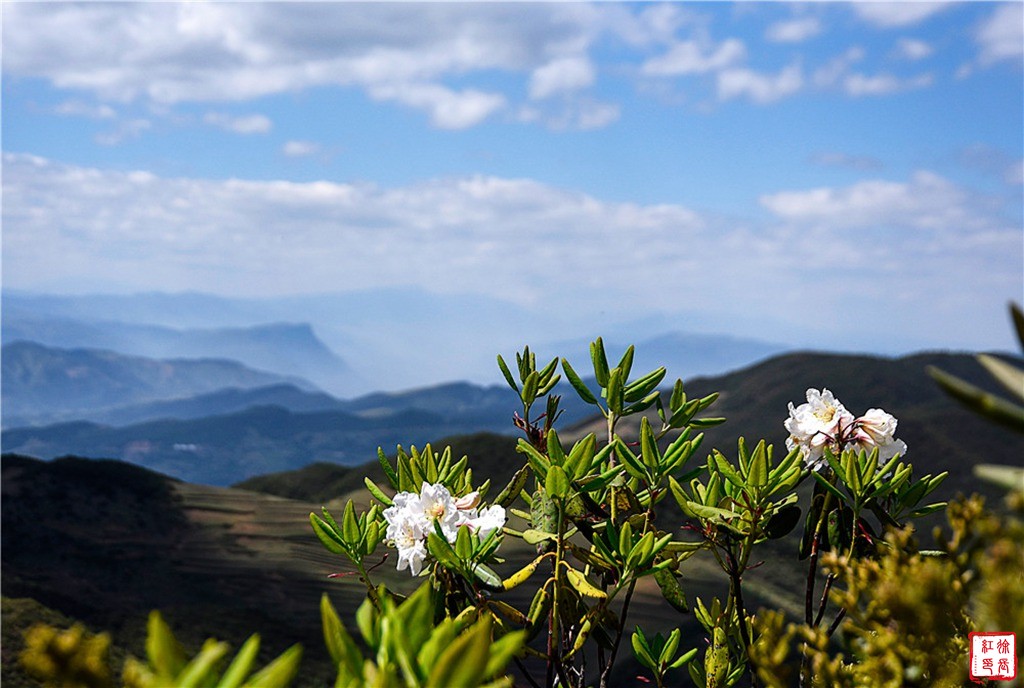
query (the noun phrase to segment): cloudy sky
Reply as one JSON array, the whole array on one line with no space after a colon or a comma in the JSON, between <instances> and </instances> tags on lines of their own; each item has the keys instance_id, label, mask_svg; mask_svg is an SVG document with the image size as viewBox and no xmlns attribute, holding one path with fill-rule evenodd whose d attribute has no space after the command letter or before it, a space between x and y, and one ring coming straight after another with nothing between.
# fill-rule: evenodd
<instances>
[{"instance_id":1,"label":"cloudy sky","mask_svg":"<svg viewBox=\"0 0 1024 688\"><path fill-rule=\"evenodd\" d=\"M496 298L520 308L588 315L595 323L644 319L806 346L842 346L890 352L895 347L1010 347L1006 301L1024 299L1022 6L1014 3L690 3L686 4L384 3L3 3L3 288L61 293L193 290L229 296L274 296L398 287Z\"/></svg>"}]
</instances>

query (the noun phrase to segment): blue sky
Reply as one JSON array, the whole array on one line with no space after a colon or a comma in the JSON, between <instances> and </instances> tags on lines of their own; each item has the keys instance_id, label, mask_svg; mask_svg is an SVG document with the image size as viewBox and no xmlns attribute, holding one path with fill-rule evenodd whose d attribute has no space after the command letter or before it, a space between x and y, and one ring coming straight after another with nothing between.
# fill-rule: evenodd
<instances>
[{"instance_id":1,"label":"blue sky","mask_svg":"<svg viewBox=\"0 0 1024 688\"><path fill-rule=\"evenodd\" d=\"M663 326L761 337L793 345L878 350L927 347L1008 348L1012 341L1004 304L1024 298L1022 6L1015 3L459 3L85 3L3 4L3 288L53 292L201 291L230 296L270 296L402 287L443 294L477 294L539 311L573 313L574 334L601 335L600 322L651 321Z\"/></svg>"}]
</instances>

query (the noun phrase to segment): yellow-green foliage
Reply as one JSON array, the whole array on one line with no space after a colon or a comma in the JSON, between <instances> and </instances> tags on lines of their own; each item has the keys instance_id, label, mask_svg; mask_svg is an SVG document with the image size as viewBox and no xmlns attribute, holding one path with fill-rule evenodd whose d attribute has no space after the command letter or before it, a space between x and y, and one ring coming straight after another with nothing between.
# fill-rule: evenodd
<instances>
[{"instance_id":1,"label":"yellow-green foliage","mask_svg":"<svg viewBox=\"0 0 1024 688\"><path fill-rule=\"evenodd\" d=\"M942 552L917 552L909 529L890 532L875 558L854 559L833 553L823 556L823 565L838 577L830 599L847 613L838 637L830 643L826 629L786 622L781 612L760 613L754 621L756 640L749 652L762 681L769 686L791 686L803 651L815 685L844 687L961 686L967 682L969 631L1015 631L1019 638L1024 629L1024 528L1018 519L1000 518L985 510L980 497L952 502L948 508L949 535L936 534Z\"/></svg>"},{"instance_id":2,"label":"yellow-green foliage","mask_svg":"<svg viewBox=\"0 0 1024 688\"><path fill-rule=\"evenodd\" d=\"M25 634L25 648L21 654L20 661L26 672L47 686L75 686L83 688L107 688L112 685L109 664L110 637L108 633L91 634L78 624L64 631L46 624L35 624Z\"/></svg>"},{"instance_id":3,"label":"yellow-green foliage","mask_svg":"<svg viewBox=\"0 0 1024 688\"><path fill-rule=\"evenodd\" d=\"M455 618L447 617L434 625L435 607L430 583L426 583L400 604L381 587L374 600L367 599L356 613L356 621L371 655L367 658L348 632L326 595L322 596L321 611L324 634L328 649L338 672L335 688L389 688L426 686L472 688L483 685L488 688L511 687L512 679L504 674L506 666L523 647L525 632L515 631L494 639L495 625L491 614L470 608Z\"/></svg>"},{"instance_id":4,"label":"yellow-green foliage","mask_svg":"<svg viewBox=\"0 0 1024 688\"><path fill-rule=\"evenodd\" d=\"M249 638L228 666L222 671L229 649L226 643L208 639L196 657L189 658L159 613L150 613L146 645L147 662L129 658L124 667L123 685L129 688L283 688L289 685L296 674L301 656L301 648L297 645L290 648L263 669L255 673L250 673L259 648L259 637L254 635ZM40 624L26 632L26 647L19 659L27 672L46 686L65 688L108 688L113 685L109 665L110 638L105 632L94 636L77 624L68 630L60 630L52 626Z\"/></svg>"}]
</instances>

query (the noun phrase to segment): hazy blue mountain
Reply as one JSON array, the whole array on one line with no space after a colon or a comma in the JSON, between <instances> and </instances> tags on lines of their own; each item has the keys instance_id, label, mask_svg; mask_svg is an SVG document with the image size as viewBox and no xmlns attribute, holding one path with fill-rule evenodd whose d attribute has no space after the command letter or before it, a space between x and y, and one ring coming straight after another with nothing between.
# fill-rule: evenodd
<instances>
[{"instance_id":1,"label":"hazy blue mountain","mask_svg":"<svg viewBox=\"0 0 1024 688\"><path fill-rule=\"evenodd\" d=\"M407 411L379 419L365 418L338 411L295 413L276 406L250 408L239 413L188 420L161 420L117 428L84 422L77 422L37 428L18 428L4 431L2 437L4 451L27 453L46 459L73 454L82 456L118 458L186 481L214 485L229 485L256 475L299 467L317 461L354 465L374 459L378 445L393 449L398 443L422 445L443 436L468 431L467 426L423 411Z\"/></svg>"},{"instance_id":2,"label":"hazy blue mountain","mask_svg":"<svg viewBox=\"0 0 1024 688\"><path fill-rule=\"evenodd\" d=\"M753 364L785 351L788 347L755 339L710 334L672 332L635 342L635 354L633 370L639 373L645 373L659 366L667 367L669 382L681 377L685 382L697 376L718 375ZM605 342L607 354L611 357L622 354L631 341L611 339ZM588 352L589 343L581 343L575 349ZM580 365L588 364L584 353Z\"/></svg>"},{"instance_id":3,"label":"hazy blue mountain","mask_svg":"<svg viewBox=\"0 0 1024 688\"><path fill-rule=\"evenodd\" d=\"M308 390L315 389L311 383L297 378L254 370L234 361L219 359L170 359L158 360L95 349L58 349L31 342L14 342L3 346L1 390L4 426L80 419L125 406L161 400L179 399L229 388L248 389L284 383L296 384Z\"/></svg>"},{"instance_id":4,"label":"hazy blue mountain","mask_svg":"<svg viewBox=\"0 0 1024 688\"><path fill-rule=\"evenodd\" d=\"M278 407L255 407L236 413L191 420L170 420L113 428L87 423L7 430L2 435L4 450L51 458L67 454L122 459L194 482L226 485L263 473L290 470L319 461L352 466L374 460L378 445L390 453L397 444L419 445L448 436L485 430L511 432L510 417L518 408L516 396L506 388L456 384L398 394L372 395L343 403L348 409L301 413ZM707 431L707 445L731 451L737 435L764 437L780 445L786 437L782 426L788 402L801 403L806 387L828 386L856 413L878 406L900 418L899 435L928 469L961 472L974 461L972 452L983 454L993 461L1012 462L1023 444L975 418L941 393L925 372L926 365L937 365L976 384L994 385L971 356L936 353L897 358L803 353L774 357L735 374L693 379L686 386L692 396L719 391L722 397L712 413L724 415L730 422ZM603 433L603 420L582 421L593 416L568 390L563 395L571 412L559 425L567 435L587 429Z\"/></svg>"},{"instance_id":5,"label":"hazy blue mountain","mask_svg":"<svg viewBox=\"0 0 1024 688\"><path fill-rule=\"evenodd\" d=\"M238 350L221 350L216 354L233 357L249 365L304 376L337 396L345 397L383 390L397 391L462 380L485 385L501 384L502 379L494 360L498 352L510 360L526 343L542 357L567 356L575 363L586 364L588 343L598 335L603 336L611 352L637 342L640 366L655 358L675 376L723 373L781 351L784 345L724 336L688 334L690 328L713 333L716 325L705 316L660 315L633 320L524 308L513 302L477 294L438 294L410 288L399 287L348 292L265 298L227 298L198 293L62 296L12 292L3 293L4 337L16 336L57 346L90 345L146 355L157 355L154 349L129 348L135 338L151 344L152 333L144 329L125 329L129 325L190 330L221 330L225 328L251 328L274 322L308 322L325 346L342 354L350 369L319 355L301 355L286 368L245 357Z\"/></svg>"},{"instance_id":6,"label":"hazy blue mountain","mask_svg":"<svg viewBox=\"0 0 1024 688\"><path fill-rule=\"evenodd\" d=\"M219 358L235 360L251 368L314 380L319 387L344 395L360 391L358 377L350 367L318 338L310 325L303 323L276 323L239 327L177 329L160 325L130 323L108 320L89 321L58 315L27 314L19 308L13 313L4 313L3 342L32 341L52 347L103 349L131 355L153 358Z\"/></svg>"},{"instance_id":7,"label":"hazy blue mountain","mask_svg":"<svg viewBox=\"0 0 1024 688\"><path fill-rule=\"evenodd\" d=\"M108 425L121 426L161 419L178 419L183 420L235 413L257 406L278 406L293 412L308 412L334 410L342 410L348 407L347 403L322 392L304 390L292 384L279 384L248 389L228 388L209 393L181 399L164 400L126 406L95 413L81 415L81 419Z\"/></svg>"}]
</instances>

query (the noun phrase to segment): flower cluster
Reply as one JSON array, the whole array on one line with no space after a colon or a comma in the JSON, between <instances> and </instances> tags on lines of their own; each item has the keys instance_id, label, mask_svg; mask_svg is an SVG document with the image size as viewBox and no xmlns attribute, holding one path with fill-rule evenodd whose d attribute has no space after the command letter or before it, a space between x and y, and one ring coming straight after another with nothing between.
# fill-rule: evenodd
<instances>
[{"instance_id":1,"label":"flower cluster","mask_svg":"<svg viewBox=\"0 0 1024 688\"><path fill-rule=\"evenodd\" d=\"M894 437L897 421L893 416L880 409L871 409L859 417L854 417L828 389L808 389L806 393L807 402L797 407L789 403L789 418L783 423L790 434L786 441L788 449L800 448L806 467L816 471L825 465L824 452L826 447L836 455L847 449L870 451L878 447L880 461L886 461L897 454L905 454L908 445Z\"/></svg>"},{"instance_id":2,"label":"flower cluster","mask_svg":"<svg viewBox=\"0 0 1024 688\"><path fill-rule=\"evenodd\" d=\"M428 534L439 528L449 542L455 542L459 527L469 527L482 538L503 526L506 520L505 509L499 505L494 505L478 511L480 495L475 491L456 500L444 485L423 482L419 495L412 492L399 492L393 499L393 505L383 511L383 516L387 523L386 537L398 550L399 556L397 570L409 569L414 576L419 574L427 557L425 542Z\"/></svg>"}]
</instances>

